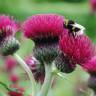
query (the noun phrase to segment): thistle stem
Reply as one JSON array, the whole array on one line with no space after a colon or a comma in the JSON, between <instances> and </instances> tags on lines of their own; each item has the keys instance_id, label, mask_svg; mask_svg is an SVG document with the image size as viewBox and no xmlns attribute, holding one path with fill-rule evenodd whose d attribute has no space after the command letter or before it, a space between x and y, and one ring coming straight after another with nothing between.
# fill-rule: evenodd
<instances>
[{"instance_id":1,"label":"thistle stem","mask_svg":"<svg viewBox=\"0 0 96 96\"><path fill-rule=\"evenodd\" d=\"M24 61L19 55L15 53L14 56L21 66L26 72L30 80L32 87L32 96L35 96L35 92L36 90L35 91L36 87L35 89L36 83L34 77L30 69Z\"/></svg>"},{"instance_id":2,"label":"thistle stem","mask_svg":"<svg viewBox=\"0 0 96 96\"><path fill-rule=\"evenodd\" d=\"M52 70L52 66L49 64L50 65L46 64L45 65L45 79L40 92L37 96L47 96L47 95L52 83L52 76L53 78Z\"/></svg>"},{"instance_id":3,"label":"thistle stem","mask_svg":"<svg viewBox=\"0 0 96 96\"><path fill-rule=\"evenodd\" d=\"M9 89L7 85L4 83L0 81L0 85L1 85L6 89L9 91L11 91L11 89Z\"/></svg>"}]
</instances>

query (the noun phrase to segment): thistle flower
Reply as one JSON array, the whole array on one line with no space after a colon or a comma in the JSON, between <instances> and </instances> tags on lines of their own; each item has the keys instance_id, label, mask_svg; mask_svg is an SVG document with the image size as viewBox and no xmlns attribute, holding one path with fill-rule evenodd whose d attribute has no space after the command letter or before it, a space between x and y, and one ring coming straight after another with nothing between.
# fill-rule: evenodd
<instances>
[{"instance_id":1,"label":"thistle flower","mask_svg":"<svg viewBox=\"0 0 96 96\"><path fill-rule=\"evenodd\" d=\"M90 4L92 12L96 12L96 0L90 0Z\"/></svg>"},{"instance_id":2,"label":"thistle flower","mask_svg":"<svg viewBox=\"0 0 96 96\"><path fill-rule=\"evenodd\" d=\"M26 37L31 39L34 40L36 45L33 51L33 53L36 58L37 59L41 62L46 62L48 64L50 63L57 57L58 53L58 39L59 37L62 33L64 29L63 26L64 18L61 16L54 14L37 14L39 15L34 15L24 22L23 26L24 34Z\"/></svg>"},{"instance_id":3,"label":"thistle flower","mask_svg":"<svg viewBox=\"0 0 96 96\"><path fill-rule=\"evenodd\" d=\"M8 36L14 36L16 32L17 32L19 27L17 23L13 20L13 18L8 17L10 16L0 15L0 41L2 41L2 39Z\"/></svg>"},{"instance_id":4,"label":"thistle flower","mask_svg":"<svg viewBox=\"0 0 96 96\"><path fill-rule=\"evenodd\" d=\"M38 39L42 40L40 39L46 38L47 40L48 37L55 38L53 37L58 37L58 35L60 35L63 30L63 19L65 19L61 16L54 14L37 14L39 15L34 15L26 20L23 25L24 34L26 37L34 40Z\"/></svg>"},{"instance_id":5,"label":"thistle flower","mask_svg":"<svg viewBox=\"0 0 96 96\"><path fill-rule=\"evenodd\" d=\"M96 56L93 57L85 63L82 65L83 69L88 72L90 76L88 82L88 87L92 89L93 89L93 90L96 95Z\"/></svg>"},{"instance_id":6,"label":"thistle flower","mask_svg":"<svg viewBox=\"0 0 96 96\"><path fill-rule=\"evenodd\" d=\"M6 56L5 63L5 69L9 72L10 71L11 72L15 67L17 63L17 62L12 56L8 56L7 58Z\"/></svg>"},{"instance_id":7,"label":"thistle flower","mask_svg":"<svg viewBox=\"0 0 96 96\"><path fill-rule=\"evenodd\" d=\"M68 34L67 32L66 34L62 35L60 39L59 44L61 51L66 55L73 61L78 64L82 64L90 59L94 54L95 48L91 41L87 36L83 35L78 36L75 38L69 35Z\"/></svg>"},{"instance_id":8,"label":"thistle flower","mask_svg":"<svg viewBox=\"0 0 96 96\"><path fill-rule=\"evenodd\" d=\"M19 93L14 91L10 91L9 93L8 91L8 96L25 96L21 93Z\"/></svg>"},{"instance_id":9,"label":"thistle flower","mask_svg":"<svg viewBox=\"0 0 96 96\"><path fill-rule=\"evenodd\" d=\"M9 78L11 82L16 83L19 81L19 76L15 74L11 74Z\"/></svg>"},{"instance_id":10,"label":"thistle flower","mask_svg":"<svg viewBox=\"0 0 96 96\"><path fill-rule=\"evenodd\" d=\"M0 16L0 50L3 56L4 55L10 55L17 51L19 47L19 42L16 40L15 40L14 36L17 31L18 31L19 27L17 23L11 18L9 16L1 15Z\"/></svg>"},{"instance_id":11,"label":"thistle flower","mask_svg":"<svg viewBox=\"0 0 96 96\"><path fill-rule=\"evenodd\" d=\"M16 52L19 48L20 44L19 41L14 38L15 37L10 36L8 37L7 37L4 39L3 40L0 45L0 50L2 55L7 56L7 55L11 55Z\"/></svg>"},{"instance_id":12,"label":"thistle flower","mask_svg":"<svg viewBox=\"0 0 96 96\"><path fill-rule=\"evenodd\" d=\"M85 70L89 73L95 75L96 75L96 56L95 56L89 60L85 63L84 63L82 67L85 69L83 70Z\"/></svg>"},{"instance_id":13,"label":"thistle flower","mask_svg":"<svg viewBox=\"0 0 96 96\"><path fill-rule=\"evenodd\" d=\"M43 83L45 75L45 72L44 65L40 64L38 60L36 60L36 58L31 55L32 56L28 56L25 60L26 63L30 68L33 74L36 81L42 83Z\"/></svg>"}]
</instances>

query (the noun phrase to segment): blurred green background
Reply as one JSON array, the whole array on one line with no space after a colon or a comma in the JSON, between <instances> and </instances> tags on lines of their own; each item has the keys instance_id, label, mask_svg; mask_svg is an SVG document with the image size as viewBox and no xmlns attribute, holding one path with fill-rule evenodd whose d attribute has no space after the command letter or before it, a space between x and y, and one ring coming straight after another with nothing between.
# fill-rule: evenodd
<instances>
[{"instance_id":1,"label":"blurred green background","mask_svg":"<svg viewBox=\"0 0 96 96\"><path fill-rule=\"evenodd\" d=\"M54 13L62 15L66 18L71 19L86 27L86 31L85 33L93 40L94 44L96 40L96 16L93 16L90 11L90 7L89 2L88 0L0 0L0 14L4 14L12 16L18 21L22 22L21 23L25 20L30 16L34 14L49 13ZM50 92L49 96L84 96L88 96L88 92L86 90L85 86L84 86L83 86L87 80L88 76L88 74L83 71L80 67L76 67L78 68L72 73L68 75L64 74L65 78L58 77L57 80L57 82L53 89L50 91L54 91L52 92ZM21 48L18 52L21 57L23 57L27 54L29 54L32 50L33 45L32 41L28 40L27 39L23 40L20 39L21 37L21 33L18 33L18 40L19 38L21 41ZM2 80L6 82L5 78L3 74L0 74L0 81ZM0 96L3 96L1 91L2 87L0 85ZM83 90L84 91L80 90L84 87L85 89L85 91ZM81 89L79 87L77 86L81 86ZM24 81L25 87L26 85ZM77 93L80 92L80 94ZM78 88L78 92L77 90ZM82 94L83 92L83 95Z\"/></svg>"}]
</instances>

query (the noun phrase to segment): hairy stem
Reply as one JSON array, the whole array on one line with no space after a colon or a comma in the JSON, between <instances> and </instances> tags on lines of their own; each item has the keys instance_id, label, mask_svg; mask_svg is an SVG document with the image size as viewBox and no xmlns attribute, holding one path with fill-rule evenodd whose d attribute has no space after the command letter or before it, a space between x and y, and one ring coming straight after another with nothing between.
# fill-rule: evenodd
<instances>
[{"instance_id":1,"label":"hairy stem","mask_svg":"<svg viewBox=\"0 0 96 96\"><path fill-rule=\"evenodd\" d=\"M35 91L36 87L35 89L36 83L34 77L30 69L24 61L19 55L15 53L14 56L21 66L25 71L27 74L30 80L32 87L32 96L35 96L35 93L36 89Z\"/></svg>"},{"instance_id":2,"label":"hairy stem","mask_svg":"<svg viewBox=\"0 0 96 96\"><path fill-rule=\"evenodd\" d=\"M49 64L45 64L45 79L40 92L37 96L47 96L47 95L52 83L52 79L53 75L52 72L52 68L50 64L48 65Z\"/></svg>"}]
</instances>

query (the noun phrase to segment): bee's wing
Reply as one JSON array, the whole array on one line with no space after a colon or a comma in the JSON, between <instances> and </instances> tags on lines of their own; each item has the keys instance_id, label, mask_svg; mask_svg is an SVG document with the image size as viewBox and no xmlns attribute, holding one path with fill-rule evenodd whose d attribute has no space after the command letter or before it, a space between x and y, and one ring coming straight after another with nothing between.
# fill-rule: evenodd
<instances>
[{"instance_id":1,"label":"bee's wing","mask_svg":"<svg viewBox=\"0 0 96 96\"><path fill-rule=\"evenodd\" d=\"M85 31L85 27L77 23L73 24L74 27L80 28L80 30Z\"/></svg>"},{"instance_id":2,"label":"bee's wing","mask_svg":"<svg viewBox=\"0 0 96 96\"><path fill-rule=\"evenodd\" d=\"M72 26L77 28L81 30L77 31L77 35L81 35L84 34L85 30L85 27L79 24L76 23L72 25Z\"/></svg>"}]
</instances>

